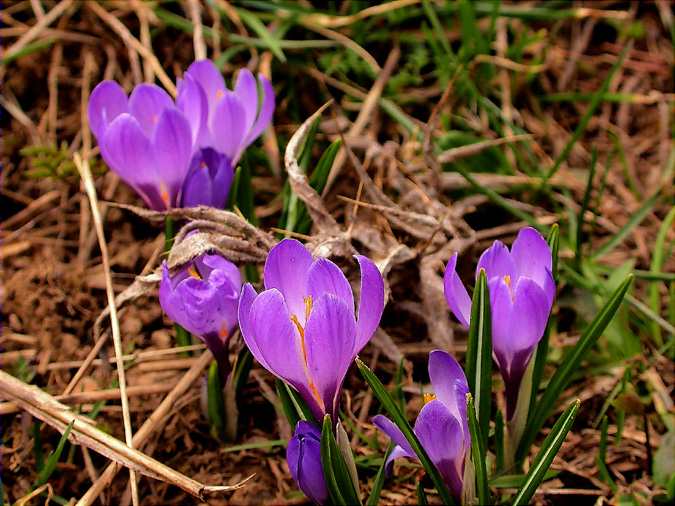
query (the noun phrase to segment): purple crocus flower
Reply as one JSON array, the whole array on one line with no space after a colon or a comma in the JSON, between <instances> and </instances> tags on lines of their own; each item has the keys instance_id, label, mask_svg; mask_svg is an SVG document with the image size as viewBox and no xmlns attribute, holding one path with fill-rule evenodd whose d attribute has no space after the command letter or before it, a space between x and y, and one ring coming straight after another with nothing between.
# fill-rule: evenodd
<instances>
[{"instance_id":1,"label":"purple crocus flower","mask_svg":"<svg viewBox=\"0 0 675 506\"><path fill-rule=\"evenodd\" d=\"M299 421L293 435L288 444L286 457L290 472L298 487L306 496L319 505L325 504L328 499L328 492L322 467L320 447L321 431L315 424L305 421Z\"/></svg>"},{"instance_id":2,"label":"purple crocus flower","mask_svg":"<svg viewBox=\"0 0 675 506\"><path fill-rule=\"evenodd\" d=\"M139 194L150 208L160 211L179 205L182 186L188 171L193 153L193 135L190 124L185 114L178 109L169 95L161 88L152 84L141 84L136 86L128 98L123 89L115 81L102 81L92 92L88 106L88 116L91 129L98 141L102 156L110 168L114 171Z\"/></svg>"},{"instance_id":3,"label":"purple crocus flower","mask_svg":"<svg viewBox=\"0 0 675 506\"><path fill-rule=\"evenodd\" d=\"M511 419L515 411L520 384L533 352L544 333L554 298L556 289L552 273L552 254L546 241L535 229L528 227L520 231L510 250L501 241L496 241L481 256L477 266L476 275L484 268L487 277L491 304L493 354L506 385L507 419ZM450 309L464 327L468 327L471 313L471 300L456 272L457 253L449 261L444 275L445 296Z\"/></svg>"},{"instance_id":4,"label":"purple crocus flower","mask_svg":"<svg viewBox=\"0 0 675 506\"><path fill-rule=\"evenodd\" d=\"M244 68L240 70L233 90L228 89L221 73L211 60L200 60L193 63L178 84L177 106L185 113L196 135L195 140L198 147L210 147L225 155L234 168L246 147L262 134L271 122L275 106L274 92L271 84L264 76L259 75L257 80L250 71ZM262 90L262 99L259 101L258 82Z\"/></svg>"},{"instance_id":5,"label":"purple crocus flower","mask_svg":"<svg viewBox=\"0 0 675 506\"><path fill-rule=\"evenodd\" d=\"M195 207L201 205L205 205L219 209L223 209L226 205L233 176L233 171L228 158L224 155L210 148L204 148L197 151L192 159L188 173L183 186L182 199L182 207Z\"/></svg>"},{"instance_id":6,"label":"purple crocus flower","mask_svg":"<svg viewBox=\"0 0 675 506\"><path fill-rule=\"evenodd\" d=\"M317 420L321 420L324 414L331 414L335 420L341 386L352 361L370 339L378 326L384 308L384 285L382 277L376 266L364 256L356 256L361 272L360 302L356 319L352 289L339 267L326 258L313 259L308 250L298 241L285 238L270 251L264 267L264 291L258 295L250 284L244 285L239 305L239 322L242 335L251 352L261 365L296 389L311 409Z\"/></svg>"},{"instance_id":7,"label":"purple crocus flower","mask_svg":"<svg viewBox=\"0 0 675 506\"><path fill-rule=\"evenodd\" d=\"M457 362L447 352L435 350L430 353L428 365L429 374L435 395L425 394L425 404L415 422L414 431L421 444L436 467L453 495L459 500L462 494L465 457L471 445L466 408L466 396L469 390L465 374ZM400 458L418 458L401 431L390 419L383 415L377 415L372 422L382 431L389 436L396 445L388 457L386 464L389 473L394 460Z\"/></svg>"},{"instance_id":8,"label":"purple crocus flower","mask_svg":"<svg viewBox=\"0 0 675 506\"><path fill-rule=\"evenodd\" d=\"M203 340L222 368L221 374L227 373L227 345L229 337L236 328L238 301L242 283L240 273L236 265L217 254L202 254L183 266L171 276L167 263L163 263L163 274L159 290L159 298L162 309L172 320Z\"/></svg>"}]
</instances>

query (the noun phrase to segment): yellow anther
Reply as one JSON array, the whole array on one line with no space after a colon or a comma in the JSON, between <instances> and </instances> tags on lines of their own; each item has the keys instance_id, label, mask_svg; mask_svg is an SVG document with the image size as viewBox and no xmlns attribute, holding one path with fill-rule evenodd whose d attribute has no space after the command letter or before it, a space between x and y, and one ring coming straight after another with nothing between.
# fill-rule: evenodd
<instances>
[{"instance_id":1,"label":"yellow anther","mask_svg":"<svg viewBox=\"0 0 675 506\"><path fill-rule=\"evenodd\" d=\"M436 399L436 395L432 393L424 393L423 398L424 404L426 404Z\"/></svg>"},{"instance_id":2,"label":"yellow anther","mask_svg":"<svg viewBox=\"0 0 675 506\"><path fill-rule=\"evenodd\" d=\"M504 281L509 288L511 285L511 279L510 275L505 275L504 277Z\"/></svg>"},{"instance_id":3,"label":"yellow anther","mask_svg":"<svg viewBox=\"0 0 675 506\"><path fill-rule=\"evenodd\" d=\"M204 279L202 277L194 265L192 265L188 268L188 272L190 276L196 279L200 280Z\"/></svg>"},{"instance_id":4,"label":"yellow anther","mask_svg":"<svg viewBox=\"0 0 675 506\"><path fill-rule=\"evenodd\" d=\"M305 314L305 320L307 321L309 318L312 309L313 303L312 297L310 296L306 296L305 298L304 296Z\"/></svg>"}]
</instances>

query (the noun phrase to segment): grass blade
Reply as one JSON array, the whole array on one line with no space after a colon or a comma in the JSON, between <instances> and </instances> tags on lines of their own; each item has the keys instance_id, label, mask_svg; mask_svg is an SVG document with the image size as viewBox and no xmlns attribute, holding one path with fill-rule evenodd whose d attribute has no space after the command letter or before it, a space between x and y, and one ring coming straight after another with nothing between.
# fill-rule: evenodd
<instances>
[{"instance_id":1,"label":"grass blade","mask_svg":"<svg viewBox=\"0 0 675 506\"><path fill-rule=\"evenodd\" d=\"M366 501L365 506L377 506L379 503L381 493L386 475L386 462L389 455L394 447L393 443L390 443L385 454L381 465L374 479L371 491Z\"/></svg>"},{"instance_id":2,"label":"grass blade","mask_svg":"<svg viewBox=\"0 0 675 506\"><path fill-rule=\"evenodd\" d=\"M581 207L577 216L576 238L575 257L575 263L578 271L581 264L583 240L583 229L584 217L589 205L596 170L597 160L597 150L594 148L592 152L591 161L586 188L584 194Z\"/></svg>"},{"instance_id":3,"label":"grass blade","mask_svg":"<svg viewBox=\"0 0 675 506\"><path fill-rule=\"evenodd\" d=\"M323 421L321 437L321 461L327 485L333 504L340 505L358 505L362 504L357 491L354 487L354 482L332 430L332 424L330 415L326 415ZM351 452L349 448L346 449Z\"/></svg>"},{"instance_id":4,"label":"grass blade","mask_svg":"<svg viewBox=\"0 0 675 506\"><path fill-rule=\"evenodd\" d=\"M632 43L626 45L606 77L601 87L594 94L586 110L573 134L561 152L555 160L553 165L545 175L542 182L541 186L544 187L550 179L559 169L562 163L566 161L574 146L584 133L589 122L599 105L600 105L613 77L622 64L629 50L632 49Z\"/></svg>"},{"instance_id":5,"label":"grass blade","mask_svg":"<svg viewBox=\"0 0 675 506\"><path fill-rule=\"evenodd\" d=\"M49 479L54 471L64 449L67 440L74 424L74 419L68 425L64 431L55 450L49 455L44 465L38 474L34 485L34 489L38 488L46 483Z\"/></svg>"},{"instance_id":6,"label":"grass blade","mask_svg":"<svg viewBox=\"0 0 675 506\"><path fill-rule=\"evenodd\" d=\"M469 430L471 435L471 459L473 463L475 472L477 494L478 498L478 504L489 504L489 497L490 497L488 484L485 454L487 449L483 444L483 436L476 415L474 403L471 394L467 394L467 410Z\"/></svg>"},{"instance_id":7,"label":"grass blade","mask_svg":"<svg viewBox=\"0 0 675 506\"><path fill-rule=\"evenodd\" d=\"M522 487L518 492L513 501L513 506L519 506L529 504L532 497L545 476L548 469L566 437L578 412L580 405L580 401L576 400L570 405L560 417L544 441L540 450L535 458Z\"/></svg>"},{"instance_id":8,"label":"grass blade","mask_svg":"<svg viewBox=\"0 0 675 506\"><path fill-rule=\"evenodd\" d=\"M641 223L643 219L647 216L657 202L659 194L657 192L644 202L642 206L634 213L632 215L630 219L612 238L601 246L598 251L593 254L591 258L595 259L599 258L610 252L623 241L626 237L635 227Z\"/></svg>"},{"instance_id":9,"label":"grass blade","mask_svg":"<svg viewBox=\"0 0 675 506\"><path fill-rule=\"evenodd\" d=\"M338 485L336 477L332 467L330 439L333 437L332 434L330 415L326 415L323 422L321 434L320 448L322 468L330 498L332 504L339 505L346 504Z\"/></svg>"},{"instance_id":10,"label":"grass blade","mask_svg":"<svg viewBox=\"0 0 675 506\"><path fill-rule=\"evenodd\" d=\"M672 229L675 218L675 206L668 213L664 219L658 232L654 247L654 251L650 268L650 273L657 275L661 272L664 261L665 243L668 231ZM658 284L651 284L649 288L649 303L653 312L659 314L661 307L659 288ZM650 325L654 341L659 347L663 345L663 339L660 326L655 322L650 322Z\"/></svg>"},{"instance_id":11,"label":"grass blade","mask_svg":"<svg viewBox=\"0 0 675 506\"><path fill-rule=\"evenodd\" d=\"M601 431L601 435L598 454L596 463L598 468L598 472L601 479L609 486L613 493L616 493L618 488L616 484L612 478L606 463L607 438L608 424L608 420L606 416L604 416L602 422Z\"/></svg>"},{"instance_id":12,"label":"grass blade","mask_svg":"<svg viewBox=\"0 0 675 506\"><path fill-rule=\"evenodd\" d=\"M278 397L282 405L282 409L293 431L300 420L311 421L316 421L308 408L296 392L282 381L278 379L275 382Z\"/></svg>"},{"instance_id":13,"label":"grass blade","mask_svg":"<svg viewBox=\"0 0 675 506\"><path fill-rule=\"evenodd\" d=\"M419 441L412 428L399 407L397 402L393 399L384 386L371 370L361 360L357 358L356 363L363 377L373 391L374 394L394 422L402 432L415 452L427 474L428 474L439 494L441 501L445 504L453 504L454 502L440 474Z\"/></svg>"},{"instance_id":14,"label":"grass blade","mask_svg":"<svg viewBox=\"0 0 675 506\"><path fill-rule=\"evenodd\" d=\"M490 301L485 270L481 269L473 295L469 333L467 346L466 365L466 371L470 390L475 400L476 411L475 415L480 429L479 434L481 438L479 442L481 448L486 448L491 406L491 390L492 380L491 376L492 358L491 327Z\"/></svg>"},{"instance_id":15,"label":"grass blade","mask_svg":"<svg viewBox=\"0 0 675 506\"><path fill-rule=\"evenodd\" d=\"M419 480L416 487L416 492L418 503L419 506L428 506L429 503L422 482L422 480Z\"/></svg>"},{"instance_id":16,"label":"grass blade","mask_svg":"<svg viewBox=\"0 0 675 506\"><path fill-rule=\"evenodd\" d=\"M287 61L279 43L279 40L270 33L267 28L257 16L250 12L242 9L237 9L237 11L242 20L263 40L271 51L280 61L284 63Z\"/></svg>"},{"instance_id":17,"label":"grass blade","mask_svg":"<svg viewBox=\"0 0 675 506\"><path fill-rule=\"evenodd\" d=\"M577 343L558 368L549 383L541 399L537 404L533 414L528 423L517 454L517 460L522 460L558 399L573 377L573 372L578 368L581 361L607 327L620 307L625 296L632 283L633 276L629 275L609 298L579 339Z\"/></svg>"}]
</instances>

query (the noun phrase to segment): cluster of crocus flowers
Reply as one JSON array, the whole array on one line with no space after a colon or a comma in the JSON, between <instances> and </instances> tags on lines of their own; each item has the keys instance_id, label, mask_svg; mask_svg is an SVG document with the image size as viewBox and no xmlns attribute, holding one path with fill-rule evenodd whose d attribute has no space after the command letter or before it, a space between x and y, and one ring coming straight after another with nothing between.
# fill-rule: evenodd
<instances>
[{"instance_id":1,"label":"cluster of crocus flowers","mask_svg":"<svg viewBox=\"0 0 675 506\"><path fill-rule=\"evenodd\" d=\"M519 232L510 250L498 240L481 255L477 266L476 275L484 268L488 282L491 310L493 355L505 383L508 421L514 416L521 381L536 347L544 334L555 295L556 288L552 273L552 254L547 242L534 228L526 227ZM469 327L471 312L471 300L456 271L457 253L448 262L444 276L445 295L450 309L463 326Z\"/></svg>"},{"instance_id":2,"label":"cluster of crocus flowers","mask_svg":"<svg viewBox=\"0 0 675 506\"><path fill-rule=\"evenodd\" d=\"M262 366L295 389L307 404L318 421L327 413L335 419L341 386L348 370L355 357L368 342L379 325L384 306L384 285L382 276L376 266L366 257L356 256L361 272L360 302L356 313L353 293L350 284L338 266L326 258L313 259L309 251L298 241L286 238L270 250L264 268L264 290L259 295L249 283L244 286L239 303L239 323L242 336L252 354Z\"/></svg>"},{"instance_id":3,"label":"cluster of crocus flowers","mask_svg":"<svg viewBox=\"0 0 675 506\"><path fill-rule=\"evenodd\" d=\"M464 470L467 454L470 450L471 444L467 415L467 396L469 389L466 377L461 367L447 352L437 350L430 352L428 370L434 394L425 394L425 403L415 422L414 431L422 446L437 469L454 497L459 501L462 497ZM388 457L386 465L389 470L396 459L403 458L417 459L416 454L399 428L384 415L377 415L372 421L381 431L388 435L396 445Z\"/></svg>"},{"instance_id":4,"label":"cluster of crocus flowers","mask_svg":"<svg viewBox=\"0 0 675 506\"><path fill-rule=\"evenodd\" d=\"M111 169L136 191L150 208L161 211L174 207L190 207L202 204L223 209L226 203L234 167L244 151L270 124L274 110L274 94L270 82L261 75L256 79L248 69L240 69L233 91L228 89L220 72L210 60L201 60L192 64L178 84L178 95L175 101L161 88L153 84L139 84L128 97L119 84L113 81L104 81L93 90L88 107L89 124L99 144L102 156ZM262 91L261 100L258 91L259 83Z\"/></svg>"},{"instance_id":5,"label":"cluster of crocus flowers","mask_svg":"<svg viewBox=\"0 0 675 506\"><path fill-rule=\"evenodd\" d=\"M207 346L217 360L222 376L228 373L227 346L229 338L237 325L237 311L242 282L240 272L236 265L219 255L206 253L195 258L171 275L166 261L162 266L163 271L159 291L159 298L162 309L174 321L193 334L199 337Z\"/></svg>"}]
</instances>

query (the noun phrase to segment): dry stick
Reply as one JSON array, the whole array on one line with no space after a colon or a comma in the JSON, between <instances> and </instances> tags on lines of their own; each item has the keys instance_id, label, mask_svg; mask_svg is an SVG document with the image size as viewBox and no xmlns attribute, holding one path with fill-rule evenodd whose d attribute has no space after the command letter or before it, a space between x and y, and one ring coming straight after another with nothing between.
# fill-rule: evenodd
<instances>
[{"instance_id":1,"label":"dry stick","mask_svg":"<svg viewBox=\"0 0 675 506\"><path fill-rule=\"evenodd\" d=\"M200 6L197 0L187 0L189 13L192 21L193 29L193 43L195 56L195 60L199 60L206 59L207 56L206 45L204 40Z\"/></svg>"},{"instance_id":2,"label":"dry stick","mask_svg":"<svg viewBox=\"0 0 675 506\"><path fill-rule=\"evenodd\" d=\"M120 389L105 389L107 390L94 391L55 396L54 398L65 404L87 404L105 400L115 400L120 399ZM127 388L126 392L128 396L132 396L149 395L168 392L175 386L175 383L158 383L160 384L132 386ZM14 413L20 410L19 406L15 403L10 401L0 403L0 415L4 415Z\"/></svg>"},{"instance_id":3,"label":"dry stick","mask_svg":"<svg viewBox=\"0 0 675 506\"><path fill-rule=\"evenodd\" d=\"M213 356L209 351L205 351L181 379L173 390L169 393L136 433L133 440L135 446L141 447L155 430L159 429L165 416L171 411L178 400L201 374L206 367L211 363ZM120 468L119 464L113 461L104 471L100 477L80 499L75 506L88 506L94 503L98 496L108 487ZM222 491L233 490L242 486L250 477L236 485L228 487L206 487L202 494Z\"/></svg>"},{"instance_id":4,"label":"dry stick","mask_svg":"<svg viewBox=\"0 0 675 506\"><path fill-rule=\"evenodd\" d=\"M352 15L344 16L333 16L322 14L311 14L301 17L301 21L306 21L323 26L333 28L346 26L368 17L382 14L408 6L420 3L422 0L395 0L366 8Z\"/></svg>"},{"instance_id":5,"label":"dry stick","mask_svg":"<svg viewBox=\"0 0 675 506\"><path fill-rule=\"evenodd\" d=\"M11 59L16 53L22 49L41 33L45 28L51 24L67 9L73 4L73 0L63 0L51 10L34 25L22 36L13 44L7 50L4 54L4 59Z\"/></svg>"},{"instance_id":6,"label":"dry stick","mask_svg":"<svg viewBox=\"0 0 675 506\"><path fill-rule=\"evenodd\" d=\"M130 447L114 437L97 428L91 419L74 413L67 407L34 385L29 385L0 370L0 390L11 398L24 410L53 427L62 433L72 424L69 440L76 444L82 444L110 459L117 465L125 466L148 476L177 486L196 497L203 499L207 494L231 490L238 486L207 486L178 472L162 463ZM210 361L212 356L207 354ZM168 405L167 410L172 408Z\"/></svg>"},{"instance_id":7,"label":"dry stick","mask_svg":"<svg viewBox=\"0 0 675 506\"><path fill-rule=\"evenodd\" d=\"M164 70L156 56L147 48L136 39L124 25L124 24L106 10L96 2L87 2L86 6L90 9L112 28L125 43L136 51L142 56L147 59L157 75L158 78L170 94L175 97L176 95L176 87Z\"/></svg>"},{"instance_id":8,"label":"dry stick","mask_svg":"<svg viewBox=\"0 0 675 506\"><path fill-rule=\"evenodd\" d=\"M362 132L372 117L373 111L376 107L386 84L398 61L400 56L400 48L397 44L389 54L383 68L365 99L362 107L356 119L345 136L348 137L359 136ZM339 174L347 158L346 148L344 146L338 154L330 170L322 196L326 196L336 178Z\"/></svg>"},{"instance_id":9,"label":"dry stick","mask_svg":"<svg viewBox=\"0 0 675 506\"><path fill-rule=\"evenodd\" d=\"M121 400L125 438L127 445L133 448L132 431L128 400L126 392L126 379L124 370L123 355L118 317L115 302L115 296L112 284L111 269L101 216L99 211L95 187L87 160L82 160L77 152L74 157L74 161L85 187L86 192L89 199L94 223L100 248L106 284L106 293L110 315L111 327L113 339ZM139 506L137 483L135 472L130 469L130 481L133 506Z\"/></svg>"}]
</instances>

